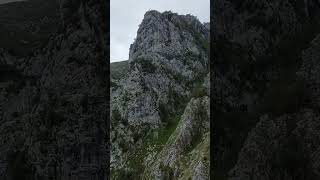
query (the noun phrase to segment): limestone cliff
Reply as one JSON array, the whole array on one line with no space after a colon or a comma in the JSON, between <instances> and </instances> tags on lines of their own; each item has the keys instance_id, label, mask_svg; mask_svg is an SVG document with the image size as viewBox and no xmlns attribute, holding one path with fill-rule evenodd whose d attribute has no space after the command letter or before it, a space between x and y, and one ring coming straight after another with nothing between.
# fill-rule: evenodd
<instances>
[{"instance_id":1,"label":"limestone cliff","mask_svg":"<svg viewBox=\"0 0 320 180\"><path fill-rule=\"evenodd\" d=\"M170 12L147 11L139 27L136 39L130 47L129 60L129 69L125 77L118 82L116 86L111 87L111 132L112 154L111 158L112 178L117 179L131 178L135 179L190 178L208 179L209 139L209 102L208 98L209 72L208 66L209 62L209 30L207 26L199 22L197 18L191 15L180 15ZM192 165L182 163L192 159ZM202 155L195 153L202 151Z\"/></svg>"}]
</instances>

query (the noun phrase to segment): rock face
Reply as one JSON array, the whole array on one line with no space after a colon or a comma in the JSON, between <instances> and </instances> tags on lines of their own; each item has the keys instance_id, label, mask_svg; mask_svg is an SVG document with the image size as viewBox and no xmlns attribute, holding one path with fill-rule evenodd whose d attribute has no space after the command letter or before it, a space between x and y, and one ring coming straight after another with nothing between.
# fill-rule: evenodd
<instances>
[{"instance_id":1,"label":"rock face","mask_svg":"<svg viewBox=\"0 0 320 180\"><path fill-rule=\"evenodd\" d=\"M319 19L320 5L318 1L305 1L301 0L295 1L244 1L238 2L230 0L216 0L213 5L213 15L211 21L214 25L212 40L214 55L212 78L213 82L211 95L213 104L215 121L213 130L215 134L214 139L215 144L213 158L213 177L220 179L319 179L318 166L313 159L319 159L317 144L319 116L319 77L318 37L320 32Z\"/></svg>"},{"instance_id":2,"label":"rock face","mask_svg":"<svg viewBox=\"0 0 320 180\"><path fill-rule=\"evenodd\" d=\"M21 57L17 57L2 49L0 53L0 71L1 75L0 88L1 109L0 118L1 123L0 128L0 179L45 179L59 179L63 180L78 179L93 179L98 180L107 179L108 161L108 153L106 137L108 128L106 123L108 104L107 99L108 95L107 80L108 69L107 62L107 29L103 24L106 20L107 5L103 2L98 0L81 1L75 0L78 6L66 7L61 11L70 13L70 20L65 16L60 20L65 22L62 30L51 35L47 44L32 55Z\"/></svg>"},{"instance_id":3,"label":"rock face","mask_svg":"<svg viewBox=\"0 0 320 180\"><path fill-rule=\"evenodd\" d=\"M180 15L170 12L147 11L139 27L135 42L130 46L129 61L129 70L125 77L118 82L116 86L111 87L111 135L112 151L111 162L112 178L116 179L127 178L134 178L157 179L173 177L179 178L187 168L181 170L183 158L179 157L188 153L186 149L202 151L207 152L209 137L204 134L209 134L208 101L207 93L209 72L208 68L209 32L208 26L201 23L192 15ZM207 161L199 166L200 161L196 160L194 166L187 167L190 169L188 177L197 177L195 167L199 167L199 177L208 170ZM156 164L148 164L161 157L160 153L173 160L159 160ZM204 110L199 112L204 118L194 117L192 112L197 112L198 108ZM162 168L165 167L177 170L174 174ZM210 153L205 153L207 160ZM200 158L195 154L194 159ZM194 147L192 141L196 141ZM154 175L153 170L157 171Z\"/></svg>"},{"instance_id":4,"label":"rock face","mask_svg":"<svg viewBox=\"0 0 320 180\"><path fill-rule=\"evenodd\" d=\"M169 138L163 149L157 154L155 159L149 159L146 163L147 173L146 179L150 179L150 177L157 177L157 179L171 179L175 178L180 179L209 179L209 107L209 98L205 96L200 98L192 98L186 107L180 121L172 135Z\"/></svg>"}]
</instances>

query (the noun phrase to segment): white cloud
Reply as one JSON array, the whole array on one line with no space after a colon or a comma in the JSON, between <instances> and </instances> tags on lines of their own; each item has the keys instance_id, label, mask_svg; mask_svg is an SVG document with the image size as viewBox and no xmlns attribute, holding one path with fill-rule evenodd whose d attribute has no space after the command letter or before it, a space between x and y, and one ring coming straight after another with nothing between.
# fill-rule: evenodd
<instances>
[{"instance_id":1,"label":"white cloud","mask_svg":"<svg viewBox=\"0 0 320 180\"><path fill-rule=\"evenodd\" d=\"M110 36L111 34L110 43L111 56L110 58L111 62L123 60L128 60L129 50L130 44L132 44L138 30L138 26L141 22L146 11L151 10L157 10L161 12L170 10L173 12L180 14L191 14L197 16L201 22L209 22L210 10L210 0L111 0L110 5L111 9L110 16Z\"/></svg>"}]
</instances>

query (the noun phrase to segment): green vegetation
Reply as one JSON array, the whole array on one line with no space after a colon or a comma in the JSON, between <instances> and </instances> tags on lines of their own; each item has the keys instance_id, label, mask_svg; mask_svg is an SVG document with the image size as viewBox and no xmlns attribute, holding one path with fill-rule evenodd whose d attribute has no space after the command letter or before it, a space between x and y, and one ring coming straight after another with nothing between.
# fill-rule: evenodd
<instances>
[{"instance_id":1,"label":"green vegetation","mask_svg":"<svg viewBox=\"0 0 320 180\"><path fill-rule=\"evenodd\" d=\"M194 30L193 34L195 39L195 43L204 50L209 53L210 47L210 45L209 40L204 38L203 35L198 32L195 32Z\"/></svg>"},{"instance_id":2,"label":"green vegetation","mask_svg":"<svg viewBox=\"0 0 320 180\"><path fill-rule=\"evenodd\" d=\"M185 21L181 21L181 22L174 24L182 31L186 31L186 30L192 33L194 37L195 43L198 45L207 52L209 53L210 45L209 39L205 39L205 37L200 33L196 31L192 25Z\"/></svg>"},{"instance_id":3,"label":"green vegetation","mask_svg":"<svg viewBox=\"0 0 320 180\"><path fill-rule=\"evenodd\" d=\"M112 112L112 118L113 116L112 120L112 124L113 122L117 123L122 121L122 118L120 112L116 109L115 108Z\"/></svg>"},{"instance_id":4,"label":"green vegetation","mask_svg":"<svg viewBox=\"0 0 320 180\"><path fill-rule=\"evenodd\" d=\"M139 64L140 64L141 68L141 71L147 73L152 73L156 72L157 68L153 63L152 59L148 59L140 57L139 57L132 63Z\"/></svg>"},{"instance_id":5,"label":"green vegetation","mask_svg":"<svg viewBox=\"0 0 320 180\"><path fill-rule=\"evenodd\" d=\"M195 173L194 174L194 169L197 164L195 163L202 162L208 168L205 168L209 171L210 151L210 132L208 132L201 137L201 142L196 145L190 152L186 152L186 153L179 162L179 166L181 170L181 174L179 178L180 179L192 179L192 177ZM208 177L209 180L209 172L204 172L204 174L203 175ZM223 179L218 179L221 180Z\"/></svg>"},{"instance_id":6,"label":"green vegetation","mask_svg":"<svg viewBox=\"0 0 320 180\"><path fill-rule=\"evenodd\" d=\"M124 93L122 97L122 105L125 106L128 102L130 99L129 93L126 91L124 91Z\"/></svg>"},{"instance_id":7,"label":"green vegetation","mask_svg":"<svg viewBox=\"0 0 320 180\"><path fill-rule=\"evenodd\" d=\"M124 78L126 74L129 70L129 65L128 61L119 61L121 62L116 62L110 63L110 71L111 79L119 80L120 79Z\"/></svg>"},{"instance_id":8,"label":"green vegetation","mask_svg":"<svg viewBox=\"0 0 320 180\"><path fill-rule=\"evenodd\" d=\"M159 168L164 175L164 180L169 180L173 179L174 175L174 169L173 169L169 166L165 165L161 162L160 166L159 167Z\"/></svg>"},{"instance_id":9,"label":"green vegetation","mask_svg":"<svg viewBox=\"0 0 320 180\"><path fill-rule=\"evenodd\" d=\"M110 86L116 88L118 87L118 84L115 82L111 80L110 81Z\"/></svg>"},{"instance_id":10,"label":"green vegetation","mask_svg":"<svg viewBox=\"0 0 320 180\"><path fill-rule=\"evenodd\" d=\"M159 108L159 114L162 122L166 122L164 121L167 120L169 116L167 108L167 105L160 103Z\"/></svg>"},{"instance_id":11,"label":"green vegetation","mask_svg":"<svg viewBox=\"0 0 320 180\"><path fill-rule=\"evenodd\" d=\"M200 130L204 127L199 127L199 129L195 129L193 132L194 134L192 139L191 142L190 146L187 148L186 152L188 152L196 148L199 144L200 143L202 142L202 137L203 139L202 134L203 132ZM195 115L196 115L198 120L204 121L207 117L208 119L206 109L208 107L200 107Z\"/></svg>"},{"instance_id":12,"label":"green vegetation","mask_svg":"<svg viewBox=\"0 0 320 180\"><path fill-rule=\"evenodd\" d=\"M167 68L163 67L162 70L165 74L166 74L171 78L178 82L185 82L186 80L186 79L183 75L173 71L172 69Z\"/></svg>"},{"instance_id":13,"label":"green vegetation","mask_svg":"<svg viewBox=\"0 0 320 180\"><path fill-rule=\"evenodd\" d=\"M129 170L122 171L116 172L112 175L114 176L119 177L131 177L138 178L139 180L140 176L138 175L142 175L145 169L144 162L144 160L148 154L153 153L159 153L167 142L169 138L176 128L179 121L179 116L177 116L169 120L167 120L168 123L158 129L147 132L145 137L138 148L132 153L130 155L128 158L128 166Z\"/></svg>"},{"instance_id":14,"label":"green vegetation","mask_svg":"<svg viewBox=\"0 0 320 180\"><path fill-rule=\"evenodd\" d=\"M196 81L196 82L193 89L191 94L193 94L190 96L197 98L198 98L208 95L207 92L206 88L204 86L202 81Z\"/></svg>"},{"instance_id":15,"label":"green vegetation","mask_svg":"<svg viewBox=\"0 0 320 180\"><path fill-rule=\"evenodd\" d=\"M137 177L134 171L125 170L121 169L117 170L111 170L111 176L113 180L124 180L128 179L132 180L130 179L135 180L140 180L139 177Z\"/></svg>"},{"instance_id":16,"label":"green vegetation","mask_svg":"<svg viewBox=\"0 0 320 180\"><path fill-rule=\"evenodd\" d=\"M179 94L170 86L169 88L168 97L168 103L164 104L165 103L160 103L159 106L159 114L162 122L168 124L170 124L173 119L175 123L175 119L179 116L176 115L180 115L182 114L187 103L190 99L189 99L186 97L182 96Z\"/></svg>"}]
</instances>

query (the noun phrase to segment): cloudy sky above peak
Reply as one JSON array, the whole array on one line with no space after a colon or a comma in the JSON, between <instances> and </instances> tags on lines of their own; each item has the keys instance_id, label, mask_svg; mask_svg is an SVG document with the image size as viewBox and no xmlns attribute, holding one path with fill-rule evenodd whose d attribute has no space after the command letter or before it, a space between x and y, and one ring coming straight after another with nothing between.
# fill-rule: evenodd
<instances>
[{"instance_id":1,"label":"cloudy sky above peak","mask_svg":"<svg viewBox=\"0 0 320 180\"><path fill-rule=\"evenodd\" d=\"M191 14L196 16L202 22L209 22L210 10L210 0L111 0L110 5L110 19L110 59L111 62L126 60L128 59L129 51L130 44L132 44L137 32L139 24L140 24L146 11L151 10L157 10L161 12L170 10L173 12L180 14Z\"/></svg>"}]
</instances>

